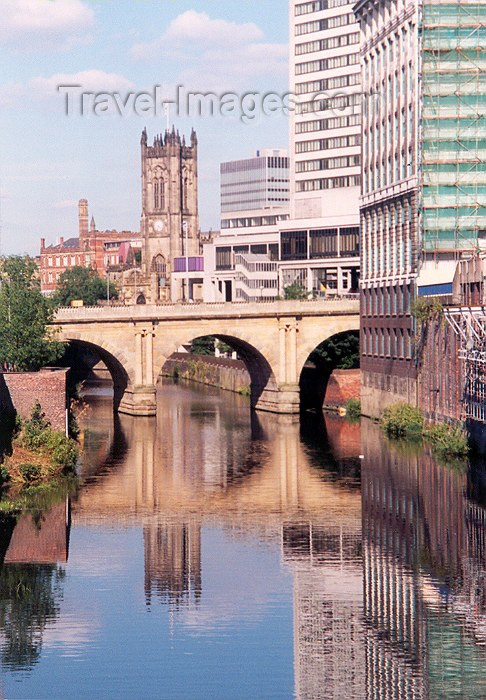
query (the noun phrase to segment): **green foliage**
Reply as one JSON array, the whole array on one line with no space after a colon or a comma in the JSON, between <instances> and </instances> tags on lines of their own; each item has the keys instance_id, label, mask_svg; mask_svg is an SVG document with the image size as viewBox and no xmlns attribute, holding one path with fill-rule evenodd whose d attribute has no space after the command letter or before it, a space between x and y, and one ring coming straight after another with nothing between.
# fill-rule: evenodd
<instances>
[{"instance_id":1,"label":"green foliage","mask_svg":"<svg viewBox=\"0 0 486 700\"><path fill-rule=\"evenodd\" d=\"M107 299L107 292L108 288L107 281L102 279L94 269L78 266L76 266L63 272L60 277L57 289L53 297L53 301L56 306L69 306L73 300L82 300L86 306L96 305L100 299ZM111 300L118 298L118 292L113 284L110 283L109 295Z\"/></svg>"},{"instance_id":2,"label":"green foliage","mask_svg":"<svg viewBox=\"0 0 486 700\"><path fill-rule=\"evenodd\" d=\"M78 447L76 441L59 431L53 431L46 420L38 401L32 411L31 418L24 422L19 438L20 444L24 447L40 454L48 458L50 465L48 473L57 472L61 470L67 472L74 472L78 456Z\"/></svg>"},{"instance_id":3,"label":"green foliage","mask_svg":"<svg viewBox=\"0 0 486 700\"><path fill-rule=\"evenodd\" d=\"M207 356L214 356L215 340L214 336L206 336L197 338L192 342L190 350L191 354Z\"/></svg>"},{"instance_id":4,"label":"green foliage","mask_svg":"<svg viewBox=\"0 0 486 700\"><path fill-rule=\"evenodd\" d=\"M1 466L0 467L0 486L1 486L9 481L10 481L10 474L7 468L3 465Z\"/></svg>"},{"instance_id":5,"label":"green foliage","mask_svg":"<svg viewBox=\"0 0 486 700\"><path fill-rule=\"evenodd\" d=\"M308 294L304 287L298 283L293 283L285 287L284 292L284 300L297 300L306 299Z\"/></svg>"},{"instance_id":6,"label":"green foliage","mask_svg":"<svg viewBox=\"0 0 486 700\"><path fill-rule=\"evenodd\" d=\"M409 437L415 437L417 438L422 436L424 421L424 416L420 410L406 403L401 402L392 405L384 410L382 420L382 426L386 434L390 437L396 438Z\"/></svg>"},{"instance_id":7,"label":"green foliage","mask_svg":"<svg viewBox=\"0 0 486 700\"><path fill-rule=\"evenodd\" d=\"M336 369L355 369L360 367L359 336L358 332L350 332L337 335L332 337L320 345L311 355L309 359L318 366L324 364L329 371Z\"/></svg>"},{"instance_id":8,"label":"green foliage","mask_svg":"<svg viewBox=\"0 0 486 700\"><path fill-rule=\"evenodd\" d=\"M416 321L420 324L426 323L428 321L441 316L443 312L443 307L441 303L435 299L423 297L418 297L412 305L411 310L412 315L415 317Z\"/></svg>"},{"instance_id":9,"label":"green foliage","mask_svg":"<svg viewBox=\"0 0 486 700\"><path fill-rule=\"evenodd\" d=\"M18 468L20 473L22 477L25 482L30 483L37 481L41 478L41 466L37 464L29 463L21 463Z\"/></svg>"},{"instance_id":10,"label":"green foliage","mask_svg":"<svg viewBox=\"0 0 486 700\"><path fill-rule=\"evenodd\" d=\"M425 437L431 443L433 450L441 456L446 458L461 459L467 457L469 453L469 448L466 436L462 430L458 427L445 424L437 424L426 428L425 433Z\"/></svg>"},{"instance_id":11,"label":"green foliage","mask_svg":"<svg viewBox=\"0 0 486 700\"><path fill-rule=\"evenodd\" d=\"M52 320L52 307L41 293L39 280L36 274L37 267L34 261L27 257L10 257L0 261L0 276L1 280L0 297L0 366L9 371L35 371L46 365L53 364L61 357L64 351L63 344L55 341L55 335L47 328Z\"/></svg>"},{"instance_id":12,"label":"green foliage","mask_svg":"<svg viewBox=\"0 0 486 700\"><path fill-rule=\"evenodd\" d=\"M346 411L346 415L352 420L359 419L361 416L361 403L359 399L352 398L347 401L345 405Z\"/></svg>"}]
</instances>

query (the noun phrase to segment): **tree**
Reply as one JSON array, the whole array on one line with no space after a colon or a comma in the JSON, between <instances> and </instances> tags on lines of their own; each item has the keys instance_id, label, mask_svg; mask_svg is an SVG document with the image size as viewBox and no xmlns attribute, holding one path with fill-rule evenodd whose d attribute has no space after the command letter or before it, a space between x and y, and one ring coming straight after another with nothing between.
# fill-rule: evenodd
<instances>
[{"instance_id":1,"label":"tree","mask_svg":"<svg viewBox=\"0 0 486 700\"><path fill-rule=\"evenodd\" d=\"M102 280L96 271L91 268L76 266L72 268L64 271L60 276L58 286L53 298L54 303L58 306L69 306L73 300L82 300L84 304L89 306L96 305L100 299L104 299L107 297L108 285L106 281ZM109 295L110 299L116 299L118 295L115 285L110 284Z\"/></svg>"},{"instance_id":2,"label":"tree","mask_svg":"<svg viewBox=\"0 0 486 700\"><path fill-rule=\"evenodd\" d=\"M35 371L46 365L53 364L64 354L64 344L55 341L54 332L47 328L52 319L53 309L41 293L36 264L30 257L9 257L0 262L0 365L4 370L17 371Z\"/></svg>"},{"instance_id":3,"label":"tree","mask_svg":"<svg viewBox=\"0 0 486 700\"><path fill-rule=\"evenodd\" d=\"M310 360L320 365L324 364L329 371L336 369L352 369L359 368L360 357L359 348L359 336L357 332L349 332L340 334L329 339L320 345L310 356Z\"/></svg>"},{"instance_id":4,"label":"tree","mask_svg":"<svg viewBox=\"0 0 486 700\"><path fill-rule=\"evenodd\" d=\"M284 292L284 298L287 300L297 300L306 299L308 294L302 285L296 282L295 282L285 287Z\"/></svg>"},{"instance_id":5,"label":"tree","mask_svg":"<svg viewBox=\"0 0 486 700\"><path fill-rule=\"evenodd\" d=\"M190 352L191 354L207 356L214 356L215 352L215 340L214 336L207 336L198 338L192 341Z\"/></svg>"}]
</instances>

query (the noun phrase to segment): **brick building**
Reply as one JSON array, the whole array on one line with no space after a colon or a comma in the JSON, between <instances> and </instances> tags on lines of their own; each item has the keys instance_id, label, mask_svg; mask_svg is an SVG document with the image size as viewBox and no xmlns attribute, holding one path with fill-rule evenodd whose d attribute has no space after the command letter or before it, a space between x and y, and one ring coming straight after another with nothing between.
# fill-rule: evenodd
<instances>
[{"instance_id":1,"label":"brick building","mask_svg":"<svg viewBox=\"0 0 486 700\"><path fill-rule=\"evenodd\" d=\"M105 277L110 271L117 272L133 265L138 257L136 252L141 250L141 237L139 232L110 230L106 231L98 231L93 216L90 225L88 215L88 203L86 199L80 199L78 207L78 213L79 225L78 236L66 239L61 237L58 244L45 246L45 238L41 238L40 257L40 269L41 289L47 296L55 291L61 273L76 266L89 267L97 271L100 276Z\"/></svg>"}]
</instances>

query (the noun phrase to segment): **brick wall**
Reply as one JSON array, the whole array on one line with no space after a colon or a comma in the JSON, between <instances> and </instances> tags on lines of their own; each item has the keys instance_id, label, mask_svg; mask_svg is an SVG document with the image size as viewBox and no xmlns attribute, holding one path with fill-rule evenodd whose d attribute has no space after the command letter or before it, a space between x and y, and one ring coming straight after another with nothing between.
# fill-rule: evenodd
<instances>
[{"instance_id":1,"label":"brick wall","mask_svg":"<svg viewBox=\"0 0 486 700\"><path fill-rule=\"evenodd\" d=\"M324 407L334 408L345 405L348 400L353 398L360 399L361 382L360 369L352 369L350 370L334 370L329 379L326 389L324 401Z\"/></svg>"},{"instance_id":2,"label":"brick wall","mask_svg":"<svg viewBox=\"0 0 486 700\"><path fill-rule=\"evenodd\" d=\"M38 372L12 373L0 373L0 412L15 411L23 418L29 417L36 402L39 401L46 416L54 430L65 431L66 415L66 381L68 369L61 368L59 369L45 369Z\"/></svg>"}]
</instances>

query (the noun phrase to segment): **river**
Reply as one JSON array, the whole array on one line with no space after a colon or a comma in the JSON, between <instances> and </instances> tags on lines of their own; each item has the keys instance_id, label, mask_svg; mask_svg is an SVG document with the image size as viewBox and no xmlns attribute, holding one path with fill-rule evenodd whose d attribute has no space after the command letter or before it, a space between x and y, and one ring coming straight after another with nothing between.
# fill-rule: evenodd
<instances>
[{"instance_id":1,"label":"river","mask_svg":"<svg viewBox=\"0 0 486 700\"><path fill-rule=\"evenodd\" d=\"M26 514L16 523L3 527L0 545L0 698L63 698L224 700L293 699L440 700L486 698L486 474L472 466L467 473L439 465L429 454L386 442L377 426L367 420L354 424L334 416L308 415L302 423L291 417L249 414L248 399L206 387L165 384L158 391L158 418L113 417L110 397L104 389L93 391L81 420L82 484L69 503L61 502L46 511Z\"/></svg>"}]
</instances>

